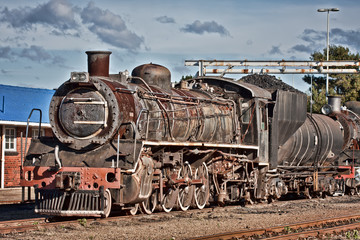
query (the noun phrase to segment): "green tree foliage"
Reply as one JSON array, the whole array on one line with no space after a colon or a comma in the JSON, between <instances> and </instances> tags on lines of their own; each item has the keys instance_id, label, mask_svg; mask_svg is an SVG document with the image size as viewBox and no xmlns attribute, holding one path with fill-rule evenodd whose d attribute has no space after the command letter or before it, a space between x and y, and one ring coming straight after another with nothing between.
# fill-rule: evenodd
<instances>
[{"instance_id":1,"label":"green tree foliage","mask_svg":"<svg viewBox=\"0 0 360 240\"><path fill-rule=\"evenodd\" d=\"M181 78L181 80L193 79L192 78L194 77L192 75L188 75L184 76L184 74Z\"/></svg>"},{"instance_id":2,"label":"green tree foliage","mask_svg":"<svg viewBox=\"0 0 360 240\"><path fill-rule=\"evenodd\" d=\"M338 96L342 96L342 102L353 101L360 101L360 74L329 74L329 95ZM318 77L312 76L313 84L313 112L320 112L323 105L326 104L325 96L326 88L326 75ZM355 60L359 61L360 57L359 53L351 53L349 49L342 46L331 45L329 49L329 60ZM326 60L326 47L321 54L321 52L315 52L311 55L310 59L314 61L322 61ZM311 80L311 75L306 75L303 79L306 83L310 84ZM310 104L308 100L308 107Z\"/></svg>"}]
</instances>

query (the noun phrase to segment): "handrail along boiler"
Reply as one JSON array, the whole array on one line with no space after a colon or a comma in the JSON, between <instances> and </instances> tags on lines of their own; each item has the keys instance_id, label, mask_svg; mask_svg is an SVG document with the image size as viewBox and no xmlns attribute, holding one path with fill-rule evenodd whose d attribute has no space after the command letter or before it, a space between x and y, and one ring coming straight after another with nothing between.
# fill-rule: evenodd
<instances>
[{"instance_id":1,"label":"handrail along boiler","mask_svg":"<svg viewBox=\"0 0 360 240\"><path fill-rule=\"evenodd\" d=\"M200 76L182 81L172 89L170 71L165 67L154 64L146 64L136 67L130 77L127 71L109 75L109 57L112 52L100 51L88 51L88 72L73 72L70 79L57 89L50 103L49 116L54 137L42 137L32 140L24 162L21 182L22 186L35 186L36 198L36 212L41 214L67 216L108 216L115 205L134 214L138 206L148 214L160 208L167 212L176 207L186 211L191 206L201 208L212 202L220 204L244 201L250 202L275 199L292 192L309 196L315 193L331 194L347 190L353 192L358 190L359 182L355 178L355 167L350 169L350 174L346 176L349 166L341 167L346 162L356 164L354 160L359 154L360 121L357 113L331 107L328 116L315 114L306 115L306 96L300 93L278 90L270 91L251 84L223 77Z\"/></svg>"}]
</instances>

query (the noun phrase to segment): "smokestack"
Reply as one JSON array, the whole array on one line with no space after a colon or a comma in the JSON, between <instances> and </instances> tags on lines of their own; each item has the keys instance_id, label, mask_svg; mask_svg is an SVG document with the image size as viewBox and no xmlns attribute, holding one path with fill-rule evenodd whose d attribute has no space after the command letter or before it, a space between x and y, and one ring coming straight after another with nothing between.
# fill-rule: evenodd
<instances>
[{"instance_id":1,"label":"smokestack","mask_svg":"<svg viewBox=\"0 0 360 240\"><path fill-rule=\"evenodd\" d=\"M85 51L88 56L88 71L90 76L98 76L109 77L109 57L112 52L108 51Z\"/></svg>"},{"instance_id":2,"label":"smokestack","mask_svg":"<svg viewBox=\"0 0 360 240\"><path fill-rule=\"evenodd\" d=\"M341 112L341 97L339 96L328 96L328 105L332 106L331 107L332 112Z\"/></svg>"}]
</instances>

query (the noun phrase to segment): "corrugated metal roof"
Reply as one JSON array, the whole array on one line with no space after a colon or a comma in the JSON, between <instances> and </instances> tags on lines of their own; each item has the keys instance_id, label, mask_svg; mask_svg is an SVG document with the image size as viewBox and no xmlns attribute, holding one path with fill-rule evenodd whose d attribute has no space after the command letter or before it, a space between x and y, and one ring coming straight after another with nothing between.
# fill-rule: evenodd
<instances>
[{"instance_id":1,"label":"corrugated metal roof","mask_svg":"<svg viewBox=\"0 0 360 240\"><path fill-rule=\"evenodd\" d=\"M0 121L11 121L26 122L32 109L37 108L42 110L42 123L49 123L49 106L51 98L55 91L55 90L36 88L20 87L16 86L4 85L0 84ZM30 121L33 122L39 122L39 112L33 112Z\"/></svg>"}]
</instances>

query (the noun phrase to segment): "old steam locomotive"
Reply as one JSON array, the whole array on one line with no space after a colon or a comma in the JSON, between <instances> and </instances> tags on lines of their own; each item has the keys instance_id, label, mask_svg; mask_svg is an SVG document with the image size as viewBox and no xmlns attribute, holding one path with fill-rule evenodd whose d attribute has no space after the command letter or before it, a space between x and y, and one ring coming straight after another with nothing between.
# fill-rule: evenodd
<instances>
[{"instance_id":1,"label":"old steam locomotive","mask_svg":"<svg viewBox=\"0 0 360 240\"><path fill-rule=\"evenodd\" d=\"M34 186L36 195L36 212L41 214L67 216L100 216L107 217L114 205L135 215L139 206L148 215L158 208L168 212L175 208L186 210L190 207L204 208L209 203L224 204L232 202L252 202L276 199L288 193L307 195L357 193L359 182L356 165L359 158L360 124L359 114L349 110L341 110L339 99L334 97L325 109L327 115L306 114L306 96L301 93L280 90L270 91L251 84L222 77L199 77L181 81L172 89L169 70L159 65L147 64L136 67L130 77L127 71L109 75L109 57L112 52L90 51L88 55L88 72L73 72L70 79L58 88L51 100L49 114L51 126L55 137L42 137L32 140L24 162L21 186Z\"/></svg>"}]
</instances>

